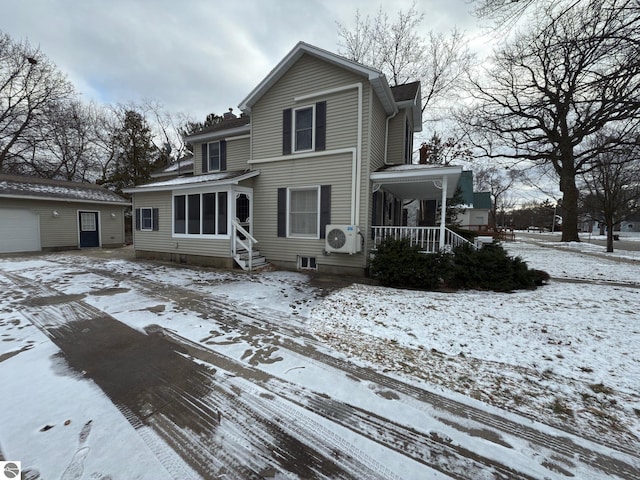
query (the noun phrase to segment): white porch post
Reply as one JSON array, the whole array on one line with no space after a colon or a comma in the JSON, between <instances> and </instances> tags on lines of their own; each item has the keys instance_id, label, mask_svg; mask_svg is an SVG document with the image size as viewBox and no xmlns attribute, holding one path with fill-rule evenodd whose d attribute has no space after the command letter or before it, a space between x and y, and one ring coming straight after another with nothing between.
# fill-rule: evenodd
<instances>
[{"instance_id":1,"label":"white porch post","mask_svg":"<svg viewBox=\"0 0 640 480\"><path fill-rule=\"evenodd\" d=\"M446 209L446 204L448 184L448 177L443 175L442 184L442 190L441 209L440 232L439 247L442 251L445 245L445 231Z\"/></svg>"}]
</instances>

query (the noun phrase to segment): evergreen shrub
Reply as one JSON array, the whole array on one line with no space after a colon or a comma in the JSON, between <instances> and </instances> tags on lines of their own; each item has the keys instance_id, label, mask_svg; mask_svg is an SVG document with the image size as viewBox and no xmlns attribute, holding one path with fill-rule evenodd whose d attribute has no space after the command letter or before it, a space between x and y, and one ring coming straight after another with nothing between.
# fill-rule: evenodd
<instances>
[{"instance_id":1,"label":"evergreen shrub","mask_svg":"<svg viewBox=\"0 0 640 480\"><path fill-rule=\"evenodd\" d=\"M520 289L533 289L546 283L550 277L545 271L530 269L520 257L512 257L498 244L489 244L479 249L475 249L468 245L457 247L450 253L423 254L418 246L411 246L408 239L387 239L379 246L376 254L371 263L370 275L385 286L431 290L444 288L457 289L475 289L501 291L505 292Z\"/></svg>"}]
</instances>

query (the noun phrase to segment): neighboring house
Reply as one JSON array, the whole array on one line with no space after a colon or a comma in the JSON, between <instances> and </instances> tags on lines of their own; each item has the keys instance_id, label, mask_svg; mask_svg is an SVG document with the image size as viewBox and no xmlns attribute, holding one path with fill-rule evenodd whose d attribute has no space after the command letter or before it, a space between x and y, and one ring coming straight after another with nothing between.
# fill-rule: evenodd
<instances>
[{"instance_id":1,"label":"neighboring house","mask_svg":"<svg viewBox=\"0 0 640 480\"><path fill-rule=\"evenodd\" d=\"M194 172L194 156L189 152L188 153L165 167L159 169L151 174L151 177L155 179L166 179L187 176L192 176Z\"/></svg>"},{"instance_id":2,"label":"neighboring house","mask_svg":"<svg viewBox=\"0 0 640 480\"><path fill-rule=\"evenodd\" d=\"M289 269L311 269L360 275L366 272L371 252L382 238L390 235L411 237L429 251L462 241L444 226L414 228L402 227L402 203L412 199L443 199L452 198L463 168L412 165L413 136L422 126L420 84L416 82L391 88L381 72L301 42L240 102L241 116L228 115L223 122L186 137L194 152L194 176L167 179L125 190L132 194L136 218L134 245L138 257L163 259L180 262L251 269L265 261Z\"/></svg>"},{"instance_id":3,"label":"neighboring house","mask_svg":"<svg viewBox=\"0 0 640 480\"><path fill-rule=\"evenodd\" d=\"M20 176L0 175L0 253L72 249L91 247L107 247L122 246L125 241L125 230L124 223L125 207L129 206L130 202L99 185Z\"/></svg>"},{"instance_id":4,"label":"neighboring house","mask_svg":"<svg viewBox=\"0 0 640 480\"><path fill-rule=\"evenodd\" d=\"M640 214L634 214L629 217L624 221L621 222L620 227L620 232L640 232Z\"/></svg>"},{"instance_id":5,"label":"neighboring house","mask_svg":"<svg viewBox=\"0 0 640 480\"><path fill-rule=\"evenodd\" d=\"M461 228L474 231L487 231L489 228L489 217L492 205L490 192L475 192L473 189L473 175L472 171L463 171L460 180L459 184L462 195L462 203L461 207L463 210L457 217L456 222Z\"/></svg>"}]
</instances>

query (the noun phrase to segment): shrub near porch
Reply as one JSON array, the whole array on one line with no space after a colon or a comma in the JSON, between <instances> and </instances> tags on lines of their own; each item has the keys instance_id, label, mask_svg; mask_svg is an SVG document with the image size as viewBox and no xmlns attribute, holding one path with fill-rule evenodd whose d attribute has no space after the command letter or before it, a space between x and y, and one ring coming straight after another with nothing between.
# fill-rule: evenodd
<instances>
[{"instance_id":1,"label":"shrub near porch","mask_svg":"<svg viewBox=\"0 0 640 480\"><path fill-rule=\"evenodd\" d=\"M530 269L520 257L512 257L498 244L485 245L482 249L475 249L467 245L455 248L452 253L444 253L426 254L421 252L419 246L411 246L408 239L387 239L379 246L371 264L371 276L385 286L431 290L446 288L509 291L520 289L531 289L544 284L550 276L542 271Z\"/></svg>"}]
</instances>

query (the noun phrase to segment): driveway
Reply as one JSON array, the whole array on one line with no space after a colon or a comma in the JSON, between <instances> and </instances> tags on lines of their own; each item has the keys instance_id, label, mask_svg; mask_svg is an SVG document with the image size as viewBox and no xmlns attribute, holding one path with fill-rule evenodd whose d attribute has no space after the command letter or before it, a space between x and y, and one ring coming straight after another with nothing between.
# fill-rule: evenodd
<instances>
[{"instance_id":1,"label":"driveway","mask_svg":"<svg viewBox=\"0 0 640 480\"><path fill-rule=\"evenodd\" d=\"M56 344L70 368L94 382L135 428L172 477L238 478L397 478L553 478L580 477L582 472L593 472L596 478L640 478L636 448L617 451L599 443L597 437L582 440L564 432L442 392L352 363L309 334L305 326L305 306L350 280L299 279L283 276L279 297L264 298L264 292L250 282L244 298L207 293L207 285L230 281L228 275L219 276L213 271L194 269L200 286L182 285L172 273L186 268L145 262L143 269L133 267L129 249L46 256L35 274L0 270L6 298L13 295L11 305ZM190 332L170 327L177 315L190 320ZM271 307L276 300L290 302L293 315ZM233 281L254 280L258 277L239 273Z\"/></svg>"}]
</instances>

